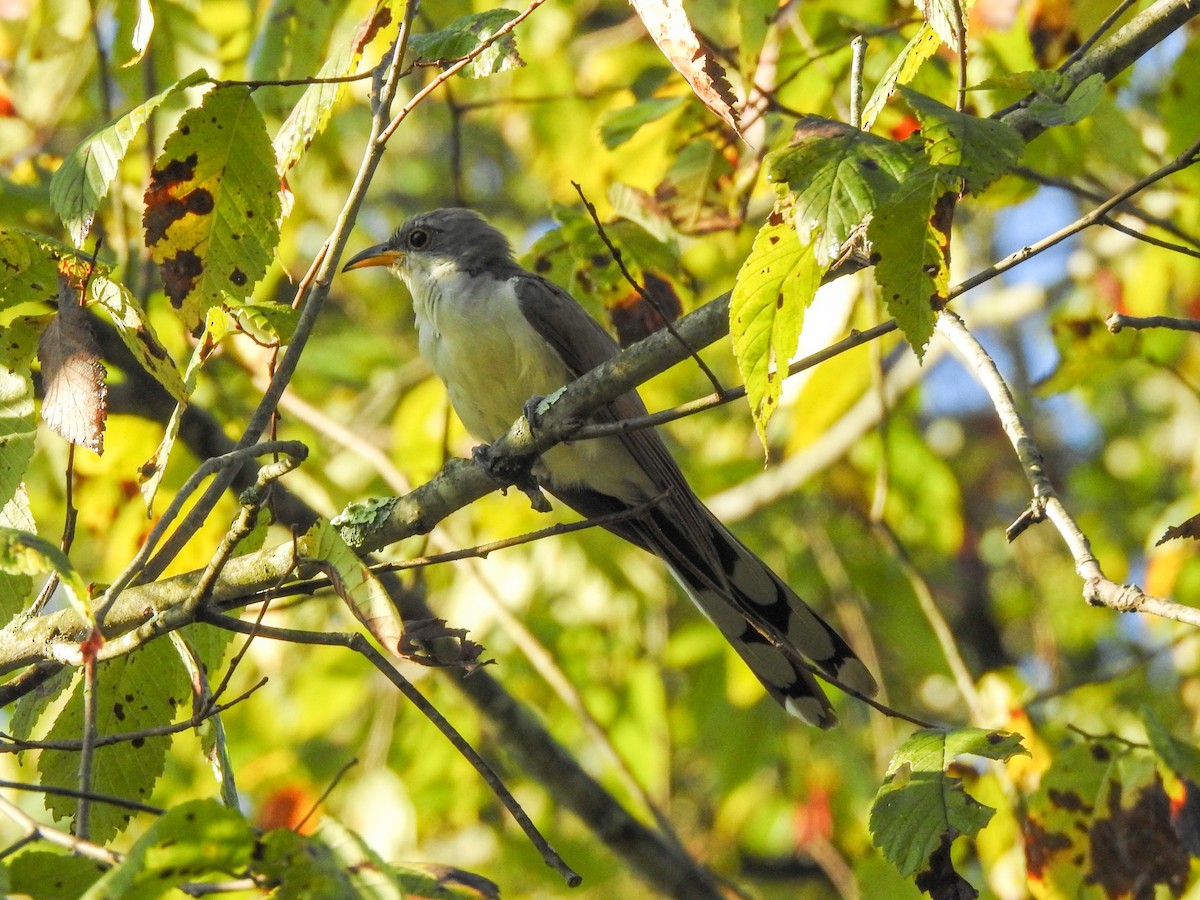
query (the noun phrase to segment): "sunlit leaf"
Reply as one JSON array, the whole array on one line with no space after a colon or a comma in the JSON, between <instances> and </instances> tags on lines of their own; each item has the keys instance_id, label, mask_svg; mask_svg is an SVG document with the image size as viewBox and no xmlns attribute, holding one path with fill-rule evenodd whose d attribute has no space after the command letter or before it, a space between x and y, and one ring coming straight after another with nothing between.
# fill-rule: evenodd
<instances>
[{"instance_id":1,"label":"sunlit leaf","mask_svg":"<svg viewBox=\"0 0 1200 900\"><path fill-rule=\"evenodd\" d=\"M961 835L974 836L991 818L995 810L982 805L965 793L960 779L947 771L957 757L967 754L1003 761L1018 753L1024 753L1019 736L975 728L961 728L952 730L922 729L911 735L895 753L871 810L870 827L874 843L903 875L913 875L927 866L931 856L943 842Z\"/></svg>"},{"instance_id":2,"label":"sunlit leaf","mask_svg":"<svg viewBox=\"0 0 1200 900\"><path fill-rule=\"evenodd\" d=\"M184 114L155 164L145 196L144 227L152 258L160 265L166 294L189 329L202 322L208 309L228 296L237 299L246 298L265 272L279 237L279 180L265 126L248 88L238 86L216 88L206 95L202 105Z\"/></svg>"},{"instance_id":3,"label":"sunlit leaf","mask_svg":"<svg viewBox=\"0 0 1200 900\"><path fill-rule=\"evenodd\" d=\"M731 128L737 131L737 100L728 81L725 71L710 48L699 39L688 18L682 0L631 0L631 4L652 38L664 55L688 83L699 100Z\"/></svg>"},{"instance_id":4,"label":"sunlit leaf","mask_svg":"<svg viewBox=\"0 0 1200 900\"><path fill-rule=\"evenodd\" d=\"M89 231L98 206L110 189L117 175L120 164L138 132L162 103L182 90L209 79L205 70L198 70L138 106L114 122L92 133L66 158L51 180L50 202L68 230L76 246L82 247Z\"/></svg>"},{"instance_id":5,"label":"sunlit leaf","mask_svg":"<svg viewBox=\"0 0 1200 900\"><path fill-rule=\"evenodd\" d=\"M174 361L157 336L145 311L141 309L136 299L125 286L102 276L94 275L88 282L89 302L104 310L115 327L123 342L145 370L178 402L186 402L187 396L182 379Z\"/></svg>"},{"instance_id":6,"label":"sunlit leaf","mask_svg":"<svg viewBox=\"0 0 1200 900\"><path fill-rule=\"evenodd\" d=\"M923 23L917 32L893 62L877 85L863 108L862 119L862 130L869 131L897 86L910 83L925 62L931 59L941 45L941 40L935 30L927 23Z\"/></svg>"},{"instance_id":7,"label":"sunlit leaf","mask_svg":"<svg viewBox=\"0 0 1200 900\"><path fill-rule=\"evenodd\" d=\"M520 67L524 64L517 50L514 33L510 32L490 44L481 52L475 52L518 14L508 9L493 9L464 16L433 32L412 35L409 41L409 53L424 63L450 64L472 54L477 55L458 73L468 78L483 78Z\"/></svg>"},{"instance_id":8,"label":"sunlit leaf","mask_svg":"<svg viewBox=\"0 0 1200 900\"><path fill-rule=\"evenodd\" d=\"M20 318L10 323L0 336L0 502L7 502L14 494L22 480L33 454L36 425L34 414L34 390L30 365L36 351L37 341L47 322L46 316L37 319Z\"/></svg>"},{"instance_id":9,"label":"sunlit leaf","mask_svg":"<svg viewBox=\"0 0 1200 900\"><path fill-rule=\"evenodd\" d=\"M772 179L777 183L786 183L795 195L793 218L801 240L814 246L818 263L827 265L836 258L854 230L897 190L914 166L923 161L919 146L886 140L835 121L809 116L797 123L789 147L771 155L768 160Z\"/></svg>"},{"instance_id":10,"label":"sunlit leaf","mask_svg":"<svg viewBox=\"0 0 1200 900\"><path fill-rule=\"evenodd\" d=\"M49 248L29 235L14 230L0 229L0 310L22 303L52 301L58 297L58 269L56 257Z\"/></svg>"},{"instance_id":11,"label":"sunlit leaf","mask_svg":"<svg viewBox=\"0 0 1200 900\"><path fill-rule=\"evenodd\" d=\"M205 327L194 349L183 378L183 398L190 397L195 388L201 369L232 329L230 314L220 307L211 307L206 314ZM142 465L138 473L140 489L148 510L152 509L155 495L164 475L181 424L185 401L180 401L175 407L165 427L163 437L153 456Z\"/></svg>"},{"instance_id":12,"label":"sunlit leaf","mask_svg":"<svg viewBox=\"0 0 1200 900\"><path fill-rule=\"evenodd\" d=\"M977 194L1010 169L1021 158L1025 144L1014 128L1002 122L961 113L909 88L900 87L903 97L915 112L921 125L921 136L925 143L930 162L935 166L948 169L964 179L966 192Z\"/></svg>"},{"instance_id":13,"label":"sunlit leaf","mask_svg":"<svg viewBox=\"0 0 1200 900\"><path fill-rule=\"evenodd\" d=\"M885 306L918 356L922 356L934 329L936 313L945 302L949 288L948 231L940 221L939 204L951 200L959 187L955 178L948 183L936 169L929 168L910 175L906 182L874 215L867 230L867 235L878 258L875 275Z\"/></svg>"},{"instance_id":14,"label":"sunlit leaf","mask_svg":"<svg viewBox=\"0 0 1200 900\"><path fill-rule=\"evenodd\" d=\"M354 73L367 45L392 23L392 9L388 0L377 0L374 11L360 22L350 40L335 46L316 74L316 81L308 86L275 137L273 144L279 172L284 173L293 167L318 134L328 125L335 105L346 89L346 83L327 79L338 79Z\"/></svg>"},{"instance_id":15,"label":"sunlit leaf","mask_svg":"<svg viewBox=\"0 0 1200 900\"><path fill-rule=\"evenodd\" d=\"M766 446L766 426L777 407L786 365L796 350L805 311L814 297L826 267L817 262L812 246L804 244L794 231L791 198L781 198L756 237L750 255L743 264L734 287L730 305L730 329L735 353L747 390L747 395L761 442Z\"/></svg>"}]
</instances>

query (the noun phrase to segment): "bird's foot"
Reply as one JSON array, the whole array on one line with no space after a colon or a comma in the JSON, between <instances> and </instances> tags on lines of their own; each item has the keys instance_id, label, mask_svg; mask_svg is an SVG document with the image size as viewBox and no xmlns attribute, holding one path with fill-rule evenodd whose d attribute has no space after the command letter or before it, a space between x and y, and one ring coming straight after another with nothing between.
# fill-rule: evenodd
<instances>
[{"instance_id":1,"label":"bird's foot","mask_svg":"<svg viewBox=\"0 0 1200 900\"><path fill-rule=\"evenodd\" d=\"M491 444L481 444L472 449L472 458L489 477L506 486L515 486L527 496L533 509L539 512L550 512L552 508L531 470L532 461L528 459L515 458L508 456L501 457L493 453Z\"/></svg>"}]
</instances>

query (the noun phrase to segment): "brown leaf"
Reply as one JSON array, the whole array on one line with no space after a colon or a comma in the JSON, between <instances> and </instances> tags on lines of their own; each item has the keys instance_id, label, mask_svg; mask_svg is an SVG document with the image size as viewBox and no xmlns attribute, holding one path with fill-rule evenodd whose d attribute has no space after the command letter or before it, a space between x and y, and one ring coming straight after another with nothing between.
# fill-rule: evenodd
<instances>
[{"instance_id":1,"label":"brown leaf","mask_svg":"<svg viewBox=\"0 0 1200 900\"><path fill-rule=\"evenodd\" d=\"M674 321L682 312L682 303L671 282L646 270L643 275L643 292L631 291L610 308L609 315L617 334L618 340L622 347L626 347L656 331L664 325L664 312L668 321Z\"/></svg>"},{"instance_id":2,"label":"brown leaf","mask_svg":"<svg viewBox=\"0 0 1200 900\"><path fill-rule=\"evenodd\" d=\"M492 661L479 662L479 658L484 649L481 645L467 638L467 630L459 628L449 628L444 620L439 617L406 622L403 634L399 640L398 654L409 661L432 667L460 667L469 672Z\"/></svg>"},{"instance_id":3,"label":"brown leaf","mask_svg":"<svg viewBox=\"0 0 1200 900\"><path fill-rule=\"evenodd\" d=\"M674 67L688 82L698 99L737 132L737 100L722 68L708 48L703 45L694 31L680 0L631 0L631 4L656 44Z\"/></svg>"},{"instance_id":4,"label":"brown leaf","mask_svg":"<svg viewBox=\"0 0 1200 900\"><path fill-rule=\"evenodd\" d=\"M950 850L955 834L949 833L944 835L941 844L930 856L929 866L915 876L915 884L921 890L929 894L932 900L975 900L979 895L977 890L958 873L953 864Z\"/></svg>"},{"instance_id":5,"label":"brown leaf","mask_svg":"<svg viewBox=\"0 0 1200 900\"><path fill-rule=\"evenodd\" d=\"M102 454L106 419L107 371L100 361L98 347L86 314L80 304L77 293L65 276L59 276L59 310L39 339L38 350L44 385L42 416L52 430L68 441Z\"/></svg>"},{"instance_id":6,"label":"brown leaf","mask_svg":"<svg viewBox=\"0 0 1200 900\"><path fill-rule=\"evenodd\" d=\"M1100 886L1108 897L1153 898L1155 894L1154 885L1163 884L1176 896L1181 896L1189 875L1189 861L1171 821L1170 804L1161 779L1156 772L1152 783L1139 790L1131 807L1122 807L1122 784L1114 779L1108 786L1108 816L1095 821L1090 830L1092 868L1085 880Z\"/></svg>"},{"instance_id":7,"label":"brown leaf","mask_svg":"<svg viewBox=\"0 0 1200 900\"><path fill-rule=\"evenodd\" d=\"M1200 512L1177 525L1169 527L1156 542L1155 546L1159 546L1168 541L1183 538L1200 539Z\"/></svg>"}]
</instances>

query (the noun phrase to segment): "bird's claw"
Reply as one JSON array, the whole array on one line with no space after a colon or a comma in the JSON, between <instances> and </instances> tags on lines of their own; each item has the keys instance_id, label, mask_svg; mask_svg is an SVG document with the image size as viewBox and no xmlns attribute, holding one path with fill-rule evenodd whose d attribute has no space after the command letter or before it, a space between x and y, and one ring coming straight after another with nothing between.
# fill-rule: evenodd
<instances>
[{"instance_id":1,"label":"bird's claw","mask_svg":"<svg viewBox=\"0 0 1200 900\"><path fill-rule=\"evenodd\" d=\"M536 477L532 473L530 460L497 455L492 452L492 445L483 444L472 448L472 458L489 477L505 486L515 486L527 496L534 510L540 512L550 512L552 507L542 491Z\"/></svg>"}]
</instances>

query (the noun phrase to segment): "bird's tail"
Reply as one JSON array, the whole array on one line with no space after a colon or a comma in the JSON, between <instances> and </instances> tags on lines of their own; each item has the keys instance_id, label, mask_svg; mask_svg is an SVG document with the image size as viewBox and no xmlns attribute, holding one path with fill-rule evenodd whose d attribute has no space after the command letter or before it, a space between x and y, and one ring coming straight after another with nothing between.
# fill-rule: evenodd
<instances>
[{"instance_id":1,"label":"bird's tail","mask_svg":"<svg viewBox=\"0 0 1200 900\"><path fill-rule=\"evenodd\" d=\"M700 610L715 624L775 700L800 719L825 729L838 721L826 695L814 677L814 669L833 682L870 697L878 691L877 683L844 639L808 605L793 590L705 509L705 520L714 552L708 561L697 559L694 545L679 544L661 530L649 540Z\"/></svg>"}]
</instances>

